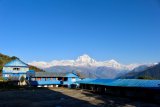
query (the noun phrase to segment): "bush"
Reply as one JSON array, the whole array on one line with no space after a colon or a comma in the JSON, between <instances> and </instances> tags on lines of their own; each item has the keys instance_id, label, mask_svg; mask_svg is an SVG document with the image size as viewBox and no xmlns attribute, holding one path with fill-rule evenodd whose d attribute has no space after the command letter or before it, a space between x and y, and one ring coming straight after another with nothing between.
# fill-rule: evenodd
<instances>
[{"instance_id":1,"label":"bush","mask_svg":"<svg viewBox=\"0 0 160 107\"><path fill-rule=\"evenodd\" d=\"M22 84L25 80L25 77L23 76L21 76L20 81Z\"/></svg>"}]
</instances>

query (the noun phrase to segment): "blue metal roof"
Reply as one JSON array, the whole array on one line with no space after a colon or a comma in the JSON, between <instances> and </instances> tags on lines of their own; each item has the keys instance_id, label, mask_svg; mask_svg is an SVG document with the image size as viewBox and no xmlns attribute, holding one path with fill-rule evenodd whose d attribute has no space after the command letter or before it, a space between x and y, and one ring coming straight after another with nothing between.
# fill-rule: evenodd
<instances>
[{"instance_id":1,"label":"blue metal roof","mask_svg":"<svg viewBox=\"0 0 160 107\"><path fill-rule=\"evenodd\" d=\"M21 61L22 60L16 59L14 60L13 60L10 62L6 64L5 63L5 67L28 67L28 65Z\"/></svg>"},{"instance_id":2,"label":"blue metal roof","mask_svg":"<svg viewBox=\"0 0 160 107\"><path fill-rule=\"evenodd\" d=\"M75 74L71 73L67 73L53 72L35 72L34 78L35 77L70 77L68 78L75 77L76 78L77 76L77 78L79 77Z\"/></svg>"},{"instance_id":3,"label":"blue metal roof","mask_svg":"<svg viewBox=\"0 0 160 107\"><path fill-rule=\"evenodd\" d=\"M61 83L61 82L57 80L58 81L30 81L30 84L33 85L60 85Z\"/></svg>"},{"instance_id":4,"label":"blue metal roof","mask_svg":"<svg viewBox=\"0 0 160 107\"><path fill-rule=\"evenodd\" d=\"M111 86L126 87L144 87L148 88L146 87L150 88L151 87L160 88L160 80L148 80L132 79L85 79L80 81L79 81L76 83L87 84L91 84L100 85Z\"/></svg>"}]
</instances>

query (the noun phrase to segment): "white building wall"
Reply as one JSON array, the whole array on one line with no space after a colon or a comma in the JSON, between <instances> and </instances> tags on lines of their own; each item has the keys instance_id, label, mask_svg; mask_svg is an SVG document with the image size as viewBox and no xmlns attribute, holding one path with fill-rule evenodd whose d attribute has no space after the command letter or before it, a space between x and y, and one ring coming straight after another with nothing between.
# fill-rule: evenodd
<instances>
[{"instance_id":1,"label":"white building wall","mask_svg":"<svg viewBox=\"0 0 160 107\"><path fill-rule=\"evenodd\" d=\"M29 68L19 67L3 67L3 70L6 72L14 72L12 73L16 72L14 73L22 72L27 73L25 72L29 71ZM18 72L17 70L13 70L13 68L19 68Z\"/></svg>"}]
</instances>

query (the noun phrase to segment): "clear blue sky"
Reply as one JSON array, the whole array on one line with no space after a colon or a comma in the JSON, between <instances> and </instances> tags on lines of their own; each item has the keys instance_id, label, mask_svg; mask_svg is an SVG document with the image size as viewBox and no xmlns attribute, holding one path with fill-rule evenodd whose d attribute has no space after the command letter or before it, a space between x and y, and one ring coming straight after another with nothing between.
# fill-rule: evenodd
<instances>
[{"instance_id":1,"label":"clear blue sky","mask_svg":"<svg viewBox=\"0 0 160 107\"><path fill-rule=\"evenodd\" d=\"M156 0L0 0L0 52L9 55L13 56L14 55L19 57L28 62L35 60L38 61L42 60L45 61L50 61L54 59L75 59L76 57L85 53L98 60L106 60L113 59L117 60L122 63L141 63L156 62L160 61L160 1Z\"/></svg>"}]
</instances>

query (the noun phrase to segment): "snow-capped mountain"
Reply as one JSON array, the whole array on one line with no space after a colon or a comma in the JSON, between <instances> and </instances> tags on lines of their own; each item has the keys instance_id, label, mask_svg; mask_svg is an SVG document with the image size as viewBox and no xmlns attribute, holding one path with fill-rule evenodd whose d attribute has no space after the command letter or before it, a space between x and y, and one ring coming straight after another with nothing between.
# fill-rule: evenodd
<instances>
[{"instance_id":1,"label":"snow-capped mountain","mask_svg":"<svg viewBox=\"0 0 160 107\"><path fill-rule=\"evenodd\" d=\"M96 61L86 54L83 55L78 57L75 62L82 64L85 63L92 64L96 63Z\"/></svg>"},{"instance_id":2,"label":"snow-capped mountain","mask_svg":"<svg viewBox=\"0 0 160 107\"><path fill-rule=\"evenodd\" d=\"M113 59L108 61L97 61L86 54L85 54L81 56L80 56L75 60L54 60L50 62L38 61L40 62L34 61L30 63L27 64L32 65L39 67L40 68L49 68L55 66L67 66L82 67L107 67L119 70L131 70L138 66L138 64L133 64L127 65L121 64L114 60Z\"/></svg>"},{"instance_id":3,"label":"snow-capped mountain","mask_svg":"<svg viewBox=\"0 0 160 107\"><path fill-rule=\"evenodd\" d=\"M54 60L50 62L38 61L40 62L35 61L28 64L31 65L36 66L45 70L45 71L52 72L77 72L83 75L85 75L85 77L94 78L107 78L111 79L119 77L128 73L137 68L137 71L141 70L136 67L143 66L139 64L132 64L126 65L119 63L115 60L101 61L97 61L86 54L83 55L78 57L77 59L73 60ZM150 65L146 64L146 66L151 66L152 64Z\"/></svg>"}]
</instances>

